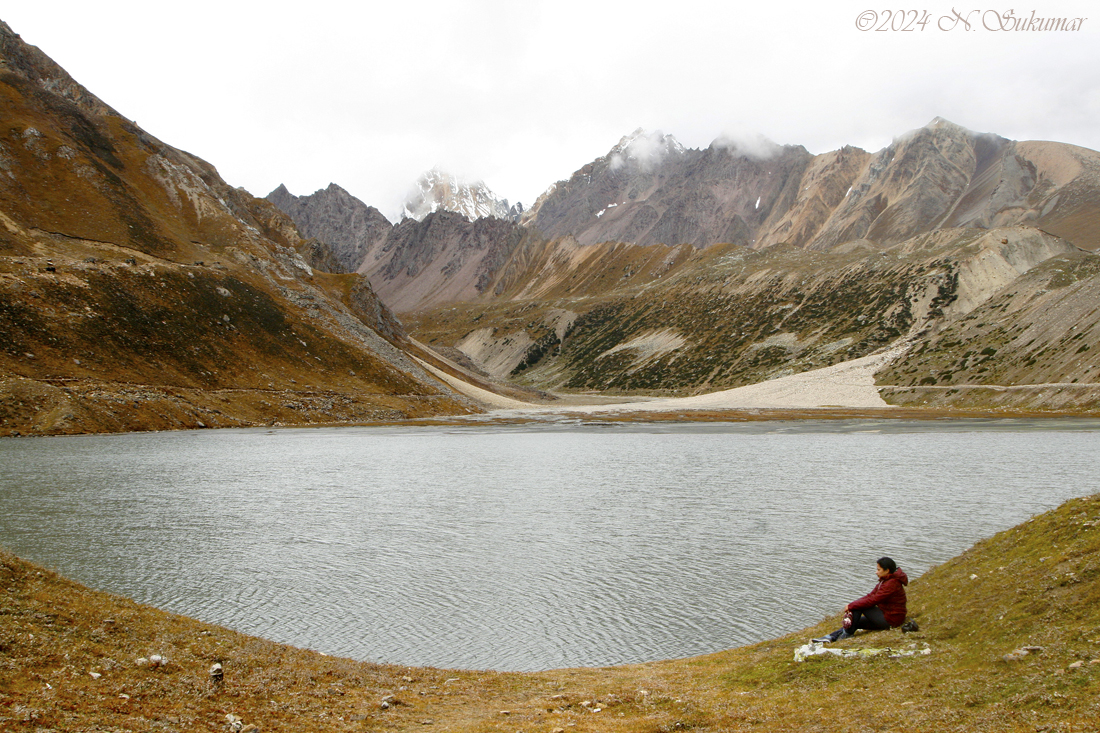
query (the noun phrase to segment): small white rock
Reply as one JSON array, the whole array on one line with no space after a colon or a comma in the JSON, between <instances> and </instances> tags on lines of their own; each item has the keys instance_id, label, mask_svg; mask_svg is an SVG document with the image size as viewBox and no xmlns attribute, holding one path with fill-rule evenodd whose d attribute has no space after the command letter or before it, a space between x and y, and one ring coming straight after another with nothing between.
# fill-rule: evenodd
<instances>
[{"instance_id":1,"label":"small white rock","mask_svg":"<svg viewBox=\"0 0 1100 733\"><path fill-rule=\"evenodd\" d=\"M99 679L103 676L100 673L96 672L89 672L90 676L94 679Z\"/></svg>"}]
</instances>

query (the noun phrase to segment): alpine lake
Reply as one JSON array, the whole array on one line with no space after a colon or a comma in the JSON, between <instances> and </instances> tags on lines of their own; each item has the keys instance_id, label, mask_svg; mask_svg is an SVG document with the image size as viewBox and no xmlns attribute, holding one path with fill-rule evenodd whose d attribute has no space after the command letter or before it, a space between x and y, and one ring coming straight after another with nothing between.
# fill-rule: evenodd
<instances>
[{"instance_id":1,"label":"alpine lake","mask_svg":"<svg viewBox=\"0 0 1100 733\"><path fill-rule=\"evenodd\" d=\"M896 421L864 420L724 423L540 423L504 426L221 430L0 440L0 546L97 589L265 638L355 659L420 666L521 671L627 663L691 656L766 639L815 623L872 589L876 558L888 554L913 578L982 539L1072 498L1100 491L1100 419Z\"/></svg>"}]
</instances>

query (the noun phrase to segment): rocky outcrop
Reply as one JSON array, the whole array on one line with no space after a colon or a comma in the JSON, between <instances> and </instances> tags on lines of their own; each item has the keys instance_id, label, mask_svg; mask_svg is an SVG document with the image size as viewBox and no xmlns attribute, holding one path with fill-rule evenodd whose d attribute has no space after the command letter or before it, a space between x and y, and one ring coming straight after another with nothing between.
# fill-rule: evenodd
<instances>
[{"instance_id":1,"label":"rocky outcrop","mask_svg":"<svg viewBox=\"0 0 1100 733\"><path fill-rule=\"evenodd\" d=\"M0 70L12 73L29 84L48 92L55 97L73 104L84 111L98 116L109 115L118 116L118 113L76 81L63 69L38 48L24 43L8 24L0 20Z\"/></svg>"},{"instance_id":2,"label":"rocky outcrop","mask_svg":"<svg viewBox=\"0 0 1100 733\"><path fill-rule=\"evenodd\" d=\"M1100 331L1095 304L1100 296L1100 255L1066 247L1057 239L1018 228L1007 232L993 231L974 244L975 253L959 269L958 303L967 304L915 345L904 359L877 375L887 400L900 405L988 407L1020 407L1029 409L1100 410ZM990 275L1004 284L999 288L985 286ZM972 294L985 292L985 298L975 299ZM1050 256L1041 256L1046 247Z\"/></svg>"},{"instance_id":3,"label":"rocky outcrop","mask_svg":"<svg viewBox=\"0 0 1100 733\"><path fill-rule=\"evenodd\" d=\"M484 218L471 221L461 214L447 211L439 211L428 215L422 222L407 218L399 223L385 240L370 252L358 271L367 276L383 301L398 312L405 312L453 301L470 300L480 296L495 278L497 270L529 233L511 221L493 218Z\"/></svg>"},{"instance_id":4,"label":"rocky outcrop","mask_svg":"<svg viewBox=\"0 0 1100 733\"><path fill-rule=\"evenodd\" d=\"M337 267L330 272L355 272L372 249L387 238L393 226L376 208L368 206L333 182L326 188L307 196L294 196L282 184L267 195L267 199L293 220L302 234L318 240L330 249Z\"/></svg>"}]
</instances>

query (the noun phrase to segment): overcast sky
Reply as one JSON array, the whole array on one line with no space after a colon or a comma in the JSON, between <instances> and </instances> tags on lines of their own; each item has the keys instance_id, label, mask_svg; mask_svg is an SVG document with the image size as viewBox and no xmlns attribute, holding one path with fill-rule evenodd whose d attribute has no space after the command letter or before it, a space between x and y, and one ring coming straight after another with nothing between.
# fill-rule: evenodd
<instances>
[{"instance_id":1,"label":"overcast sky","mask_svg":"<svg viewBox=\"0 0 1100 733\"><path fill-rule=\"evenodd\" d=\"M874 28L903 24L864 0L857 2L630 2L513 0L388 2L190 0L186 2L36 0L3 6L2 18L28 42L38 46L104 101L160 139L214 163L226 180L261 197L281 183L300 196L335 182L393 219L417 175L434 166L486 183L500 196L529 205L546 187L606 152L624 135L639 127L671 133L688 147L704 147L719 136L759 133L781 144L800 144L817 154L849 143L873 151L939 115L969 128L1015 139L1047 139L1100 149L1100 7L1093 2L970 3L932 0L904 19L914 31L860 30L856 21L871 8L880 15L862 18ZM1064 32L986 30L1010 10L1015 17L1086 17L1080 31ZM952 11L970 21L969 31Z\"/></svg>"}]
</instances>

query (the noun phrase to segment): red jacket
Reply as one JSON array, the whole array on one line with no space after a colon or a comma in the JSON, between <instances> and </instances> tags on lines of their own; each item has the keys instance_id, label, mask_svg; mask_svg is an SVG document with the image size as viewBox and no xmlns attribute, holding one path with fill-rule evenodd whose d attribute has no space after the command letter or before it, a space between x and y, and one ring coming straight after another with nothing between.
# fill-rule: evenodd
<instances>
[{"instance_id":1,"label":"red jacket","mask_svg":"<svg viewBox=\"0 0 1100 733\"><path fill-rule=\"evenodd\" d=\"M882 610L887 622L892 628L903 624L907 614L905 585L909 584L908 579L904 571L899 568L884 578L880 579L873 590L863 597L849 604L850 610L863 609L877 606Z\"/></svg>"}]
</instances>

